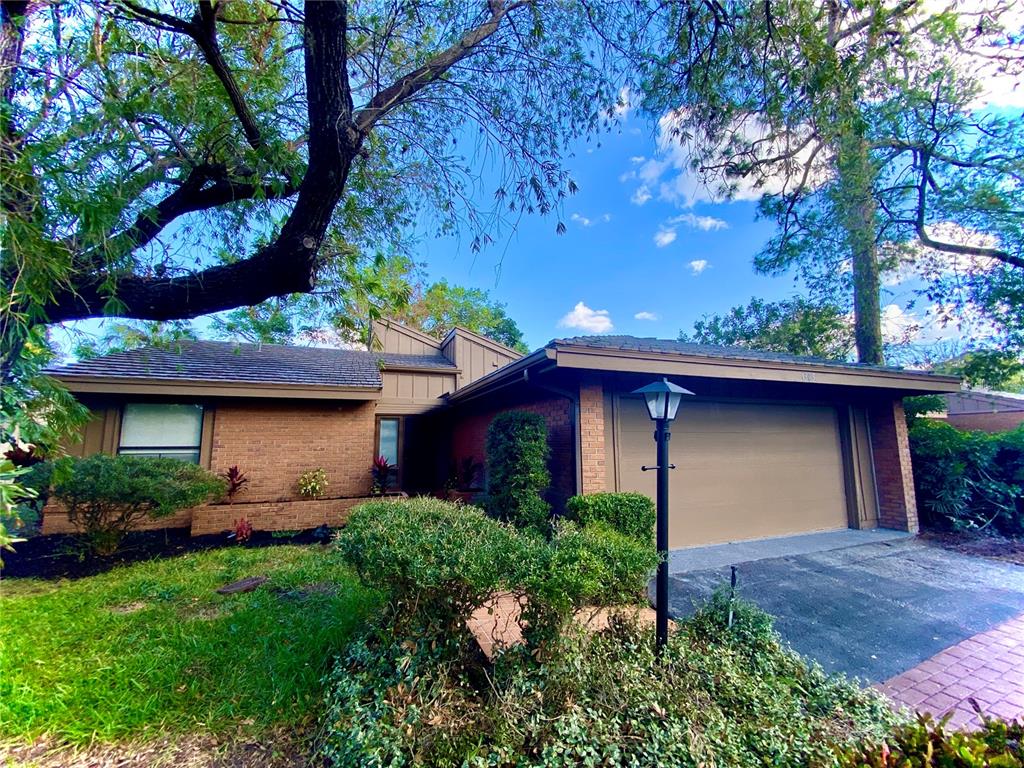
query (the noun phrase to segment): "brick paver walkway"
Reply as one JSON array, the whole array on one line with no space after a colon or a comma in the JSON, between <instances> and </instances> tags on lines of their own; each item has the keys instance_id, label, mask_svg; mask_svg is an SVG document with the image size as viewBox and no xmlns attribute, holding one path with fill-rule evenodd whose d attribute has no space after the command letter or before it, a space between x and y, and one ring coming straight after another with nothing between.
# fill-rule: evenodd
<instances>
[{"instance_id":1,"label":"brick paver walkway","mask_svg":"<svg viewBox=\"0 0 1024 768\"><path fill-rule=\"evenodd\" d=\"M981 724L969 700L973 698L985 713L1007 719L1024 716L1024 613L1015 618L948 648L880 686L885 693L897 702L919 712L930 712L937 718L953 711L949 724L956 727L975 727Z\"/></svg>"}]
</instances>

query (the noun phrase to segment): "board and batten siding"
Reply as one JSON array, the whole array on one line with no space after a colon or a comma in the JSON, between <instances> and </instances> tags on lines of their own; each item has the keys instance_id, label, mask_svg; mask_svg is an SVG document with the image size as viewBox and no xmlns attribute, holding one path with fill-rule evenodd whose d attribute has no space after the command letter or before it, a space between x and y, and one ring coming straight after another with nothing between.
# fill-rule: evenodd
<instances>
[{"instance_id":1,"label":"board and batten siding","mask_svg":"<svg viewBox=\"0 0 1024 768\"><path fill-rule=\"evenodd\" d=\"M440 397L455 390L456 384L456 372L432 371L394 371L384 370L382 374L382 390L377 409L380 414L406 414L421 413L436 407Z\"/></svg>"},{"instance_id":2,"label":"board and batten siding","mask_svg":"<svg viewBox=\"0 0 1024 768\"><path fill-rule=\"evenodd\" d=\"M520 354L490 340L475 334L471 334L459 328L447 335L441 347L441 352L459 368L457 386L461 388L479 379L520 358Z\"/></svg>"}]
</instances>

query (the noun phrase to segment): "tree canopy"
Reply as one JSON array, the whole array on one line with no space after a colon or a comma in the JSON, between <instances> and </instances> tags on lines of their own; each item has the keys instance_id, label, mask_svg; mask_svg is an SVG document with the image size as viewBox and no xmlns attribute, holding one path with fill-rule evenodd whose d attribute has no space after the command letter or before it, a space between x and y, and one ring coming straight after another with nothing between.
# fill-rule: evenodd
<instances>
[{"instance_id":1,"label":"tree canopy","mask_svg":"<svg viewBox=\"0 0 1024 768\"><path fill-rule=\"evenodd\" d=\"M573 187L563 163L567 140L599 127L613 110L619 90L601 64L602 51L585 29L616 11L558 2L432 0L389 4L327 0L296 5L286 0L145 0L117 0L92 5L3 1L0 19L0 157L4 179L0 199L7 223L3 235L3 361L6 371L31 324L107 316L164 321L259 304L270 297L309 292L332 273L343 280L351 255L403 250L411 217L428 214L442 232L462 221L478 246L492 236L495 227L528 212L552 213ZM494 168L495 188L482 197L473 188L483 162Z\"/></svg>"},{"instance_id":2,"label":"tree canopy","mask_svg":"<svg viewBox=\"0 0 1024 768\"><path fill-rule=\"evenodd\" d=\"M1021 327L1024 271L1022 192L1024 136L1020 119L978 105L983 78L1024 72L1024 52L1018 30L1011 28L1013 4L1004 0L934 7L911 0L867 0L851 3L834 0L775 0L766 3L682 4L669 25L674 40L665 56L645 63L645 108L661 117L663 130L692 151L694 166L721 196L762 194L760 213L777 221L778 231L755 261L760 270L775 274L795 266L820 299L854 305L858 355L862 362L881 363L880 274L906 260L920 262L927 254L939 268L931 277L930 298L965 298L1009 326ZM963 260L983 260L971 269L975 281L964 283Z\"/></svg>"},{"instance_id":3,"label":"tree canopy","mask_svg":"<svg viewBox=\"0 0 1024 768\"><path fill-rule=\"evenodd\" d=\"M731 346L840 360L847 359L854 345L852 324L846 314L833 305L816 305L802 298L789 299L776 302L768 302L755 297L747 305L735 307L725 314L704 316L695 322L692 333L680 332L679 341Z\"/></svg>"}]
</instances>

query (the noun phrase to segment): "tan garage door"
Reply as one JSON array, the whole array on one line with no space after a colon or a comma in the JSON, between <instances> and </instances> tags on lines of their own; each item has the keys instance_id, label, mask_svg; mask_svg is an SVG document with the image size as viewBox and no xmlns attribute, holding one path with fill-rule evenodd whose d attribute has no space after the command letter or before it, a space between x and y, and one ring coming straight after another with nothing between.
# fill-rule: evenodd
<instances>
[{"instance_id":1,"label":"tan garage door","mask_svg":"<svg viewBox=\"0 0 1024 768\"><path fill-rule=\"evenodd\" d=\"M848 526L839 435L835 409L824 406L718 403L685 403L671 429L670 460L678 468L671 472L670 499L670 547L675 548L841 528ZM616 402L616 450L618 457L618 483L621 490L636 490L655 497L655 472L642 472L639 467L656 463L653 427L641 400L623 397Z\"/></svg>"}]
</instances>

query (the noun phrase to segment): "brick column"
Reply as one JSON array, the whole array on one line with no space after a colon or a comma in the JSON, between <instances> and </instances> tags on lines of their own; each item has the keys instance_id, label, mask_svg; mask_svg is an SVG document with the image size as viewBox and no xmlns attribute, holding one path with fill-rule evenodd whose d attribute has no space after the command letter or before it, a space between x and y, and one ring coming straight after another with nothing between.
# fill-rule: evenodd
<instances>
[{"instance_id":1,"label":"brick column","mask_svg":"<svg viewBox=\"0 0 1024 768\"><path fill-rule=\"evenodd\" d=\"M600 378L596 376L586 376L581 380L579 393L580 401L580 437L582 480L581 494L594 493L607 490L606 479L604 426L604 407L603 386Z\"/></svg>"},{"instance_id":2,"label":"brick column","mask_svg":"<svg viewBox=\"0 0 1024 768\"><path fill-rule=\"evenodd\" d=\"M893 401L888 400L869 406L868 411L876 483L879 505L879 525L883 527L914 532L918 530L918 519L906 420L901 398Z\"/></svg>"}]
</instances>

